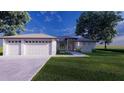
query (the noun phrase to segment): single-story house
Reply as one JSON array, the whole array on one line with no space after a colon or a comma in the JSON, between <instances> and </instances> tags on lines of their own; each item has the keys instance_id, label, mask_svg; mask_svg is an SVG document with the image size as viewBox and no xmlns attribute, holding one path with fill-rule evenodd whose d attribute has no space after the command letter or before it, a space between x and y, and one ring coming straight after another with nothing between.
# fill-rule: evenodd
<instances>
[{"instance_id":1,"label":"single-story house","mask_svg":"<svg viewBox=\"0 0 124 93\"><path fill-rule=\"evenodd\" d=\"M45 56L50 55L55 55L56 53L56 37L44 34L26 34L22 35L8 36L4 36L0 38L3 39L3 55L41 55Z\"/></svg>"},{"instance_id":2,"label":"single-story house","mask_svg":"<svg viewBox=\"0 0 124 93\"><path fill-rule=\"evenodd\" d=\"M95 41L84 38L79 37L81 38L79 38L70 36L61 36L57 38L53 36L44 34L26 34L22 35L8 36L6 36L0 37L0 39L3 39L3 55L33 55L38 55L45 56L52 55L56 55L56 51L59 50L74 51L78 50L79 52L79 50L86 53L88 52L92 52L92 49L94 49L96 44L96 42Z\"/></svg>"},{"instance_id":3,"label":"single-story house","mask_svg":"<svg viewBox=\"0 0 124 93\"><path fill-rule=\"evenodd\" d=\"M93 52L91 51L95 48L96 44L96 41L81 37L73 36L59 36L57 39L57 49L59 50L74 51L80 51L86 53Z\"/></svg>"}]
</instances>

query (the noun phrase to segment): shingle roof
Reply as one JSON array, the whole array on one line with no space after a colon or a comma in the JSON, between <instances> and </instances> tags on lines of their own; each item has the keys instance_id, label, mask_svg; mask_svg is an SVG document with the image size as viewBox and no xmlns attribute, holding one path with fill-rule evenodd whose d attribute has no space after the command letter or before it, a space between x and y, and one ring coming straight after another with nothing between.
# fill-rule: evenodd
<instances>
[{"instance_id":1,"label":"shingle roof","mask_svg":"<svg viewBox=\"0 0 124 93\"><path fill-rule=\"evenodd\" d=\"M60 36L56 37L61 39L62 38L72 39L76 39L78 37L72 36Z\"/></svg>"},{"instance_id":2,"label":"shingle roof","mask_svg":"<svg viewBox=\"0 0 124 93\"><path fill-rule=\"evenodd\" d=\"M59 36L58 38L60 41L64 39L76 39L73 41L79 42L77 41L82 42L97 42L94 40L90 40L92 39L85 38L81 36Z\"/></svg>"},{"instance_id":3,"label":"shingle roof","mask_svg":"<svg viewBox=\"0 0 124 93\"><path fill-rule=\"evenodd\" d=\"M95 42L97 41L93 40L87 38L81 37L82 38L78 38L77 41L82 42Z\"/></svg>"},{"instance_id":4,"label":"shingle roof","mask_svg":"<svg viewBox=\"0 0 124 93\"><path fill-rule=\"evenodd\" d=\"M1 38L57 38L55 37L50 35L44 34L22 34L24 35L20 35L8 36L4 36Z\"/></svg>"}]
</instances>

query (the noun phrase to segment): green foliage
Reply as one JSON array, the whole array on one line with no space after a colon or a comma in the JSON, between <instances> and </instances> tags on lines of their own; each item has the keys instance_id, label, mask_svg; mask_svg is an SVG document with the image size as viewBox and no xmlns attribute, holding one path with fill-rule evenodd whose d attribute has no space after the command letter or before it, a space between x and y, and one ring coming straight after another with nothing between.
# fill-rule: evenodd
<instances>
[{"instance_id":1,"label":"green foliage","mask_svg":"<svg viewBox=\"0 0 124 93\"><path fill-rule=\"evenodd\" d=\"M81 52L81 48L76 48L77 53L78 52Z\"/></svg>"},{"instance_id":2,"label":"green foliage","mask_svg":"<svg viewBox=\"0 0 124 93\"><path fill-rule=\"evenodd\" d=\"M14 11L16 12L8 11L0 11L0 33L5 33L3 34L8 36L9 35L14 35L20 32L20 31L24 31L24 28L26 24L30 21L30 17L28 13L29 12L18 12Z\"/></svg>"},{"instance_id":3,"label":"green foliage","mask_svg":"<svg viewBox=\"0 0 124 93\"><path fill-rule=\"evenodd\" d=\"M82 13L77 21L76 32L74 32L78 35L80 35L87 38L98 41L99 42L109 44L112 40L113 36L114 38L115 36L117 33L117 32L115 28L118 22L122 21L124 19L120 16L122 15L120 13L122 12L105 11L103 12L82 12Z\"/></svg>"},{"instance_id":4,"label":"green foliage","mask_svg":"<svg viewBox=\"0 0 124 93\"><path fill-rule=\"evenodd\" d=\"M4 55L3 54L3 47L0 47L0 56Z\"/></svg>"},{"instance_id":5,"label":"green foliage","mask_svg":"<svg viewBox=\"0 0 124 93\"><path fill-rule=\"evenodd\" d=\"M71 55L71 53L67 52L69 51L63 50L57 50L57 55Z\"/></svg>"}]
</instances>

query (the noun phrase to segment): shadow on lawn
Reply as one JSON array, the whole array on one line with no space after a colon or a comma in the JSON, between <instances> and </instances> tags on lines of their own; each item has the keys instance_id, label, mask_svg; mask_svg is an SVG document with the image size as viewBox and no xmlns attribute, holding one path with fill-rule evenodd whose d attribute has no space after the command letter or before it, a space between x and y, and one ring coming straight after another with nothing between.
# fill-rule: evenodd
<instances>
[{"instance_id":1,"label":"shadow on lawn","mask_svg":"<svg viewBox=\"0 0 124 93\"><path fill-rule=\"evenodd\" d=\"M98 49L96 50L108 51L115 52L124 53L124 49Z\"/></svg>"},{"instance_id":2,"label":"shadow on lawn","mask_svg":"<svg viewBox=\"0 0 124 93\"><path fill-rule=\"evenodd\" d=\"M94 55L97 56L95 55L100 56L119 56L123 54L124 54L124 49L97 49L93 50L93 53L88 54L90 55Z\"/></svg>"}]
</instances>

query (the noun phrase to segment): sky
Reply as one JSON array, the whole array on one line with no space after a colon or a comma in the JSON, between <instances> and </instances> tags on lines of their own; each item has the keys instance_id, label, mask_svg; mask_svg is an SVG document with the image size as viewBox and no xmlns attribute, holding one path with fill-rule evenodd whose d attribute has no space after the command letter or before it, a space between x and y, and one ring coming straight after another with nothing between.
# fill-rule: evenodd
<instances>
[{"instance_id":1,"label":"sky","mask_svg":"<svg viewBox=\"0 0 124 93\"><path fill-rule=\"evenodd\" d=\"M78 19L80 15L80 12L73 12L75 11L71 12L72 11L68 12L63 12L65 11L57 12L47 12L35 11L33 12L29 12L30 16L31 16L31 20L26 26L26 31L22 34L33 33L44 33L56 36L67 35L74 35L75 29L76 19Z\"/></svg>"}]
</instances>

